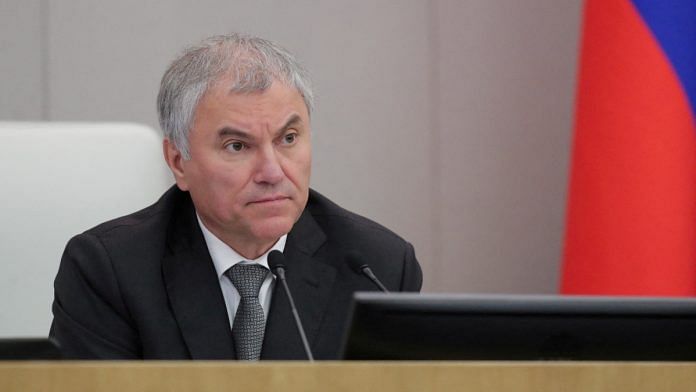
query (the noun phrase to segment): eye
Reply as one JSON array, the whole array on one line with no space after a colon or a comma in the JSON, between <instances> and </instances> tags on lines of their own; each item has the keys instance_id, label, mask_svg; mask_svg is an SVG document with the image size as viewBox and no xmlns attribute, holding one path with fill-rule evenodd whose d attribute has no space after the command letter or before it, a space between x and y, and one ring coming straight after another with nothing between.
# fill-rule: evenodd
<instances>
[{"instance_id":1,"label":"eye","mask_svg":"<svg viewBox=\"0 0 696 392\"><path fill-rule=\"evenodd\" d=\"M297 137L297 133L289 133L285 135L284 135L282 140L284 144L292 144L296 141Z\"/></svg>"},{"instance_id":2,"label":"eye","mask_svg":"<svg viewBox=\"0 0 696 392\"><path fill-rule=\"evenodd\" d=\"M238 141L234 141L225 145L225 148L230 151L237 152L242 151L247 146L243 143Z\"/></svg>"}]
</instances>

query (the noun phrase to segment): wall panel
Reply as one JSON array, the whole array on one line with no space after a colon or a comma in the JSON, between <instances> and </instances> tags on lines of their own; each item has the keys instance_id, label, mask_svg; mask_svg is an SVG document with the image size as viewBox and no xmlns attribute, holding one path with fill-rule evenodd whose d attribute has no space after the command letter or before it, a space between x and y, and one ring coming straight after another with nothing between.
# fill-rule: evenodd
<instances>
[{"instance_id":1,"label":"wall panel","mask_svg":"<svg viewBox=\"0 0 696 392\"><path fill-rule=\"evenodd\" d=\"M42 92L44 81L42 70L42 61L45 51L42 42L43 30L46 26L42 24L44 12L41 0L11 1L0 1L0 120L40 120L44 113L46 106Z\"/></svg>"},{"instance_id":2,"label":"wall panel","mask_svg":"<svg viewBox=\"0 0 696 392\"><path fill-rule=\"evenodd\" d=\"M489 292L555 292L563 232L568 154L571 130L580 11L580 1L537 0L533 2L479 1L451 1L437 1L439 55L437 116L441 125L441 193L440 208L444 270L436 277L444 289Z\"/></svg>"}]
</instances>

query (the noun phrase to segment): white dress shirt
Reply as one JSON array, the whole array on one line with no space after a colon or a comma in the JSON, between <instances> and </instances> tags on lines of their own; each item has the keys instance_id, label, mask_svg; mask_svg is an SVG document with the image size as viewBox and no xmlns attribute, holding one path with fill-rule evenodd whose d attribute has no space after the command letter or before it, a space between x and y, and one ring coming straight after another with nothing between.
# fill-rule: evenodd
<instances>
[{"instance_id":1,"label":"white dress shirt","mask_svg":"<svg viewBox=\"0 0 696 392\"><path fill-rule=\"evenodd\" d=\"M216 271L228 313L230 328L233 327L234 319L240 300L240 295L230 280L223 274L230 268L237 263L250 264L258 264L264 266L268 271L259 293L259 300L264 312L265 319L267 320L270 307L273 288L275 281L275 276L271 273L268 263L267 257L271 250L275 250L284 251L287 235L283 235L268 251L258 258L254 260L248 260L243 257L208 230L203 223L198 215L197 216L199 225L201 229Z\"/></svg>"}]
</instances>

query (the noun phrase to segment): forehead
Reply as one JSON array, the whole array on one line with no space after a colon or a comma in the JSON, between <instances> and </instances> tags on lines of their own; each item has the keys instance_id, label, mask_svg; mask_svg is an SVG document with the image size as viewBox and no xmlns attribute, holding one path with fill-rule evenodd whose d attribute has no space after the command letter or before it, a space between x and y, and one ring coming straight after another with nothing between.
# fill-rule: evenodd
<instances>
[{"instance_id":1,"label":"forehead","mask_svg":"<svg viewBox=\"0 0 696 392\"><path fill-rule=\"evenodd\" d=\"M304 99L296 88L279 81L273 81L271 85L264 89L258 89L250 91L237 91L234 87L235 83L224 79L210 87L203 96L196 108L196 113L201 115L203 111L207 116L216 115L243 117L283 118L295 114L308 121L309 115Z\"/></svg>"}]
</instances>

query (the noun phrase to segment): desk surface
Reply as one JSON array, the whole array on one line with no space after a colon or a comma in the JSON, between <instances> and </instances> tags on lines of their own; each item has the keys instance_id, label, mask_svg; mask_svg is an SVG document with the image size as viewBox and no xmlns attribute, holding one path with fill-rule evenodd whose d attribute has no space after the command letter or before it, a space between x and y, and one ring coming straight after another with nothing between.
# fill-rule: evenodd
<instances>
[{"instance_id":1,"label":"desk surface","mask_svg":"<svg viewBox=\"0 0 696 392\"><path fill-rule=\"evenodd\" d=\"M513 391L517 392L576 391L637 392L642 391L695 391L696 387L696 363L605 362L322 362L311 364L304 362L261 362L257 363L157 361L149 362L132 361L116 362L39 362L0 362L0 391L7 392L57 391L102 391L106 392L155 391L242 391L246 392L267 391L359 391L363 392L454 391Z\"/></svg>"}]
</instances>

